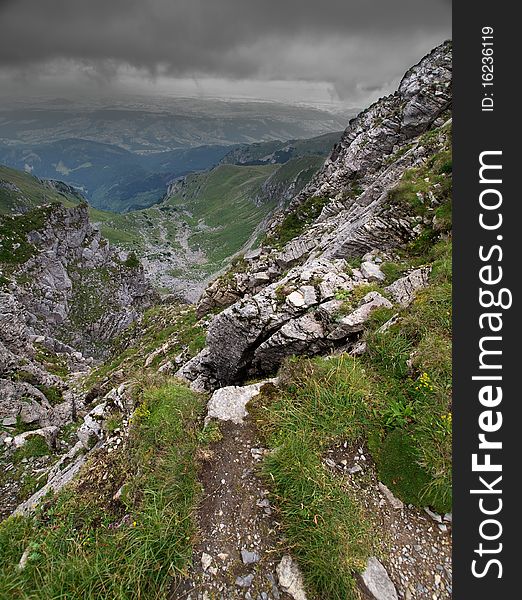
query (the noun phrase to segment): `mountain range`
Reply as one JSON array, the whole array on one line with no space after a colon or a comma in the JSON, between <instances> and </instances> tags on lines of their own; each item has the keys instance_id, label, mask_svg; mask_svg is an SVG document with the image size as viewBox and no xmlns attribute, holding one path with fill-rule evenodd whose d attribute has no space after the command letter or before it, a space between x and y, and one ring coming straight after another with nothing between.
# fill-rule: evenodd
<instances>
[{"instance_id":1,"label":"mountain range","mask_svg":"<svg viewBox=\"0 0 522 600\"><path fill-rule=\"evenodd\" d=\"M312 600L419 600L451 597L452 464L451 258L452 252L452 44L445 41L407 71L395 93L380 99L352 119L324 156L320 142L263 142L235 147L215 167L170 181L164 199L145 209L118 214L90 206L74 187L2 166L0 172L0 489L2 498L0 532L0 589L6 597L51 598L238 598Z\"/></svg>"}]
</instances>

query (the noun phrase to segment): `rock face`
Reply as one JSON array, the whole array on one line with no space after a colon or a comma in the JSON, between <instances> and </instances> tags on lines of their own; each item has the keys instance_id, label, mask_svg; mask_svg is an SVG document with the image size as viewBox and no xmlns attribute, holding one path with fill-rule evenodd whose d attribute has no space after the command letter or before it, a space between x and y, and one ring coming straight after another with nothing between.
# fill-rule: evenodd
<instances>
[{"instance_id":1,"label":"rock face","mask_svg":"<svg viewBox=\"0 0 522 600\"><path fill-rule=\"evenodd\" d=\"M207 288L199 303L200 315L214 308L224 308L247 294L255 294L264 286L277 280L290 267L321 256L328 258L343 258L360 257L376 249L383 251L389 250L415 238L421 233L422 226L415 217L402 206L389 201L388 192L395 187L406 169L424 164L435 151L432 141L426 141L422 134L432 131L441 126L451 117L451 42L446 42L435 49L407 72L395 93L378 101L353 119L322 168L305 188L291 202L288 209L274 217L268 233L276 231L286 217L294 212L304 203L315 197L328 199L317 217L297 236L280 248L263 248L257 256L246 257L246 270L230 273Z\"/></svg>"},{"instance_id":2,"label":"rock face","mask_svg":"<svg viewBox=\"0 0 522 600\"><path fill-rule=\"evenodd\" d=\"M87 370L90 362L83 355L102 355L107 348L107 343L136 317L153 300L153 293L145 280L139 263L126 259L110 248L90 222L85 204L71 209L58 205L50 205L24 215L0 218L0 223L5 236L1 246L5 257L0 264L3 281L0 291L0 419L21 419L22 423L44 427L62 423L70 418L71 398L60 374ZM62 408L64 402L70 409Z\"/></svg>"},{"instance_id":3,"label":"rock face","mask_svg":"<svg viewBox=\"0 0 522 600\"><path fill-rule=\"evenodd\" d=\"M48 462L55 460L61 466L50 468L47 483L26 505L32 508L48 490L57 490L74 476L85 460L85 455L102 436L102 422L109 399L92 408L86 395L76 384L76 378L89 369L95 357L104 355L112 339L137 317L155 298L145 279L140 265L134 257L126 257L114 251L90 223L85 204L71 209L55 204L41 207L21 215L0 217L0 440L3 447L1 467L8 465L16 450L27 444L44 440L50 448ZM10 497L0 507L0 514L5 515L16 505L18 480L5 483L2 493L8 491ZM67 451L69 439L60 438L62 427L83 417L84 421L77 431L77 443Z\"/></svg>"},{"instance_id":4,"label":"rock face","mask_svg":"<svg viewBox=\"0 0 522 600\"><path fill-rule=\"evenodd\" d=\"M416 239L432 221L418 216L408 204L396 201L391 193L407 169L422 166L449 143L447 123L451 101L451 44L447 42L438 47L406 73L396 93L378 101L352 121L322 168L310 183L273 222L269 233L276 235L288 216L298 214L302 206L313 206L314 197L322 197L314 218L283 246L262 248L245 256L240 266L209 286L201 298L198 309L200 315L221 309L209 326L206 349L179 370L179 375L191 381L196 389L209 389L238 383L246 376L273 373L287 355L314 355L340 347L353 349L366 323L374 309L407 306L413 299L417 290L427 285L429 270L420 268L409 273L385 289L385 296L369 289L363 296L352 292L364 285L382 285L387 278L379 266L382 261L390 258L397 248ZM359 268L351 268L347 262L354 257L362 257Z\"/></svg>"},{"instance_id":5,"label":"rock face","mask_svg":"<svg viewBox=\"0 0 522 600\"><path fill-rule=\"evenodd\" d=\"M86 204L70 209L56 203L38 211L37 216L3 217L4 228L11 225L13 229L23 227L25 235L23 242L25 254L21 255L20 249L13 246L13 259L16 265L0 265L8 275L9 283L7 289L24 309L27 326L37 335L53 337L89 355L103 355L105 344L132 322L143 309L150 305L153 295L145 279L139 262L132 257L126 258L111 248L89 221Z\"/></svg>"},{"instance_id":6,"label":"rock face","mask_svg":"<svg viewBox=\"0 0 522 600\"><path fill-rule=\"evenodd\" d=\"M247 403L253 398L260 393L261 389L266 382L261 382L254 384L240 387L232 386L221 388L215 391L208 403L207 408L207 420L214 418L224 421L230 421L236 424L241 424L243 420L248 414L246 408Z\"/></svg>"}]
</instances>

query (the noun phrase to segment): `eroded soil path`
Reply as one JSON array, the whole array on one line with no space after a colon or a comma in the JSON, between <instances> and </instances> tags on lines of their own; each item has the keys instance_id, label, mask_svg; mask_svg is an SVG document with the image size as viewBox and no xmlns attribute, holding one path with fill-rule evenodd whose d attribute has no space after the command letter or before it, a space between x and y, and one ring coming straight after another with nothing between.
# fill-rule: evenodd
<instances>
[{"instance_id":1,"label":"eroded soil path","mask_svg":"<svg viewBox=\"0 0 522 600\"><path fill-rule=\"evenodd\" d=\"M306 595L286 594L278 576L278 566L283 556L290 553L274 508L270 503L269 493L259 475L261 463L266 452L250 416L241 423L220 422L221 439L207 446L199 457L202 495L196 516L197 533L191 565L184 578L173 586L170 600L304 600ZM377 553L397 591L397 598L401 600L448 600L452 597L451 571L451 520L402 503L391 495L384 492L369 453L365 447L352 447L347 443L330 450L324 456L324 466L341 479L340 483L358 502L375 530L378 543ZM360 580L360 591L362 600L375 600L376 596L368 594ZM377 600L393 600L382 597Z\"/></svg>"},{"instance_id":2,"label":"eroded soil path","mask_svg":"<svg viewBox=\"0 0 522 600\"><path fill-rule=\"evenodd\" d=\"M203 489L202 497L196 518L198 531L193 557L193 561L186 578L175 586L171 599L204 600L243 598L249 600L284 600L292 598L279 589L276 568L283 554L280 526L268 498L268 491L257 474L265 449L261 447L255 428L248 417L242 425L229 422L220 423L223 439L211 444L201 458L201 481Z\"/></svg>"}]
</instances>

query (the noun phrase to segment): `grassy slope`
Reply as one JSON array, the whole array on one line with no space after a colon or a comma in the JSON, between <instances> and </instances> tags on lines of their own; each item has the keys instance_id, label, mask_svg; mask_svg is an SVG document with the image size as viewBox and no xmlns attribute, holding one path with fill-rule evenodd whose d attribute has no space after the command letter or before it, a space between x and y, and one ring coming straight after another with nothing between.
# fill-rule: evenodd
<instances>
[{"instance_id":1,"label":"grassy slope","mask_svg":"<svg viewBox=\"0 0 522 600\"><path fill-rule=\"evenodd\" d=\"M38 178L26 173L0 165L0 214L9 214L16 211L23 210L27 210L43 204L47 204L53 202L60 202L69 207L77 205L79 202L78 198L57 191L44 185ZM16 186L19 191L7 188L2 186L2 182L7 182Z\"/></svg>"},{"instance_id":2,"label":"grassy slope","mask_svg":"<svg viewBox=\"0 0 522 600\"><path fill-rule=\"evenodd\" d=\"M313 155L318 155L324 157L329 154L334 144L338 142L342 135L342 131L324 134L313 138L285 141L269 141L250 144L244 147L239 147L233 150L222 159L223 163L229 164L237 161L241 162L252 161L260 161L273 154L278 161L286 160L298 157ZM290 148L288 152L283 152L283 148Z\"/></svg>"},{"instance_id":3,"label":"grassy slope","mask_svg":"<svg viewBox=\"0 0 522 600\"><path fill-rule=\"evenodd\" d=\"M191 555L191 539L193 532L192 511L198 492L195 450L202 440L198 425L204 402L196 395L173 381L166 380L147 385L146 390L135 392L140 404L132 419L126 451L102 455L93 459L77 483L60 494L54 504L43 506L33 517L11 517L0 525L0 595L1 599L46 600L61 598L80 598L84 600L146 598L152 600L165 597L173 577L182 570ZM16 566L26 548L30 551L27 565L22 572ZM123 484L121 499L116 501L111 498Z\"/></svg>"},{"instance_id":4,"label":"grassy slope","mask_svg":"<svg viewBox=\"0 0 522 600\"><path fill-rule=\"evenodd\" d=\"M224 266L228 258L238 252L251 237L259 225L275 207L278 202L277 194L272 197L262 187L267 181L278 189L283 189L296 179L299 187L307 183L324 160L317 156L307 156L291 160L282 165L240 166L234 165L221 165L208 172L189 174L182 196L178 194L150 208L122 214L90 208L91 221L99 224L102 235L113 244L127 250L134 250L138 255L143 255L147 246L152 244L158 253L181 250L179 236L182 231L188 231L188 245L194 251L203 250L207 261L198 265L190 265L182 271L184 276L196 276L213 274ZM0 181L10 182L20 188L20 193L11 189L0 188L0 213L10 213L15 209L29 209L41 204L56 201L72 206L78 203L78 198L57 192L30 175L5 167L0 167Z\"/></svg>"},{"instance_id":5,"label":"grassy slope","mask_svg":"<svg viewBox=\"0 0 522 600\"><path fill-rule=\"evenodd\" d=\"M180 210L190 211L191 217L187 220L196 232L190 237L189 242L194 249L202 248L207 255L211 264L215 267L221 266L222 261L239 250L252 234L259 223L274 207L274 203L255 203L256 196L262 199L262 186L268 176L278 168L274 165L252 166L220 165L208 173L188 176L184 197L174 195L168 201L169 205ZM197 231L198 224L203 226L202 231ZM205 270L210 271L206 265Z\"/></svg>"},{"instance_id":6,"label":"grassy slope","mask_svg":"<svg viewBox=\"0 0 522 600\"><path fill-rule=\"evenodd\" d=\"M342 443L366 445L375 463L378 476L402 501L418 506L430 506L440 512L451 510L452 444L451 389L452 381L451 330L451 155L448 132L427 133L422 143L437 145L438 149L425 166L408 170L390 196L390 201L408 206L416 215L435 217L436 226L427 227L417 240L401 250L399 260L381 265L389 284L409 269L428 264L432 267L429 286L420 292L411 306L405 309L380 309L374 312L364 335L368 351L361 357L342 355L326 360L320 357L309 359L298 358L288 361L279 376L283 387L257 400L252 408L259 426L265 433L267 446L273 449L264 466L267 483L281 512L282 521L289 543L301 566L312 597L339 600L358 598L353 573L361 569L373 543L370 524L362 518L353 493L327 471L321 461L327 449ZM345 302L344 311L353 310L364 293L378 286L368 286L337 298ZM378 329L396 313L399 320L385 331ZM429 191L435 195L437 208L430 206Z\"/></svg>"},{"instance_id":7,"label":"grassy slope","mask_svg":"<svg viewBox=\"0 0 522 600\"><path fill-rule=\"evenodd\" d=\"M363 569L369 555L379 551L371 523L364 517L355 491L340 478L333 475L322 463L327 450L346 443L354 447L365 444L373 458L379 478L403 501L420 507L428 505L442 513L451 509L451 242L444 242L435 247L430 257L433 267L430 286L419 295L411 307L401 311L386 309L376 310L365 334L368 352L358 359L344 354L330 358L297 358L287 361L280 373L281 389L265 393L251 409L271 451L264 465L265 477L279 511L288 542L302 569L311 597L333 600L359 599L354 573ZM376 330L398 311L399 322L382 334Z\"/></svg>"},{"instance_id":8,"label":"grassy slope","mask_svg":"<svg viewBox=\"0 0 522 600\"><path fill-rule=\"evenodd\" d=\"M91 599L110 598L121 600L167 598L172 581L191 559L191 545L194 533L193 513L199 497L200 488L197 479L198 450L220 435L215 425L203 426L204 399L174 379L156 375L159 362L185 351L190 357L204 346L204 330L196 322L194 307L167 305L152 308L119 339L117 356L91 373L85 384L86 390L101 385L115 371L123 370L132 381L132 396L136 409L131 419L129 438L118 452L99 451L92 456L73 485L64 490L51 502L44 503L34 516L10 518L0 524L0 599L19 600ZM145 367L146 357L167 342L170 348ZM105 423L108 431L121 427L121 414L117 413ZM25 549L30 553L27 565L22 572L16 567ZM23 455L36 456L40 449L27 446ZM122 491L119 501L113 496L121 487Z\"/></svg>"}]
</instances>

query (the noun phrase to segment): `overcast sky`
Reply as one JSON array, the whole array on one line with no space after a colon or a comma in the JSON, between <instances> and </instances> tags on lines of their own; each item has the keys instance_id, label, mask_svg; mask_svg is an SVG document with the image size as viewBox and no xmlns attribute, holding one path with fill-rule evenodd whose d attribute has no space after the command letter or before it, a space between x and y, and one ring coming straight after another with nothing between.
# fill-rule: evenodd
<instances>
[{"instance_id":1,"label":"overcast sky","mask_svg":"<svg viewBox=\"0 0 522 600\"><path fill-rule=\"evenodd\" d=\"M193 96L243 97L313 103L342 102L350 106L364 106L367 102L393 90L405 70L433 47L451 36L451 0L0 0L0 94L27 98L44 95L74 97L141 94Z\"/></svg>"}]
</instances>

